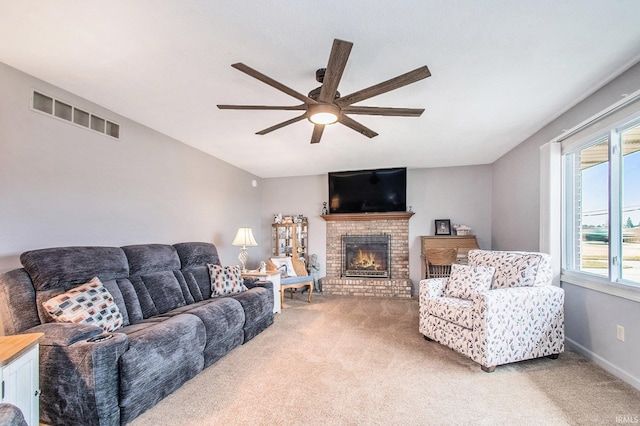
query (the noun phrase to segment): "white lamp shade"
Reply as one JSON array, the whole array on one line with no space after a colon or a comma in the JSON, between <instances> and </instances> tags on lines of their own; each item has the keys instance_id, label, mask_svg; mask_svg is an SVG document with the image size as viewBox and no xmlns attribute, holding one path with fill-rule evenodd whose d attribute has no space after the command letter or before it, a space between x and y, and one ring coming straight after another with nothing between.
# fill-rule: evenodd
<instances>
[{"instance_id":1,"label":"white lamp shade","mask_svg":"<svg viewBox=\"0 0 640 426\"><path fill-rule=\"evenodd\" d=\"M258 246L258 245L253 235L251 228L247 227L242 227L238 229L238 230L231 244L234 246L239 246L243 247L250 246Z\"/></svg>"}]
</instances>

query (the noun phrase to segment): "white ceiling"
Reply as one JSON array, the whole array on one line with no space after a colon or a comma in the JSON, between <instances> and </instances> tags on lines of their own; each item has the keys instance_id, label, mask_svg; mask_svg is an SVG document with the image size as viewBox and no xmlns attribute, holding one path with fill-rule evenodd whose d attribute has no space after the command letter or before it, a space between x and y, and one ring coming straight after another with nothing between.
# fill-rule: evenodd
<instances>
[{"instance_id":1,"label":"white ceiling","mask_svg":"<svg viewBox=\"0 0 640 426\"><path fill-rule=\"evenodd\" d=\"M341 0L306 1L258 0L119 0L111 1L59 0L0 0L0 62L6 63L262 177L275 177L320 174L330 171L402 166L415 168L489 164L640 59L640 0L515 0L511 1L475 0L444 1L426 0L389 1ZM300 102L230 67L239 61L304 94L316 87L315 70L326 65L334 37L355 43L338 90L345 95L427 64L432 77L365 101L361 105L426 108L421 118L351 116L380 135L371 140L342 125L328 125L319 144L310 145L312 124L304 120L260 137L255 132L298 115L300 111L220 111L215 104L296 105Z\"/></svg>"}]
</instances>

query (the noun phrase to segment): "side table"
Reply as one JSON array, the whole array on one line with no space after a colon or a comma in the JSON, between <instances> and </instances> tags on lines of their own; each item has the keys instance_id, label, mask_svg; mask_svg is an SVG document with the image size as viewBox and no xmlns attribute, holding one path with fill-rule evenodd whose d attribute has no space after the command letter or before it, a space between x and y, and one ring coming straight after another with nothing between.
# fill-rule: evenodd
<instances>
[{"instance_id":1,"label":"side table","mask_svg":"<svg viewBox=\"0 0 640 426\"><path fill-rule=\"evenodd\" d=\"M274 313L281 313L281 299L280 295L281 287L281 277L279 271L256 272L258 271L245 271L241 273L243 277L256 278L263 280L267 280L273 282L274 302Z\"/></svg>"},{"instance_id":2,"label":"side table","mask_svg":"<svg viewBox=\"0 0 640 426\"><path fill-rule=\"evenodd\" d=\"M13 404L21 410L28 425L39 425L39 346L38 341L45 334L41 333L28 334L0 337L0 380L2 384L2 393L0 402Z\"/></svg>"}]
</instances>

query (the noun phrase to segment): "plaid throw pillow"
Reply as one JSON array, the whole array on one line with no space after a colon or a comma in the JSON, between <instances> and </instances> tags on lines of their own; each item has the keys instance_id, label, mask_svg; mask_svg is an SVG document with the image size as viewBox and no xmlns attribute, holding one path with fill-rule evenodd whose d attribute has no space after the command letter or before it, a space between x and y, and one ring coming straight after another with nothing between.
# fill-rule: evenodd
<instances>
[{"instance_id":1,"label":"plaid throw pillow","mask_svg":"<svg viewBox=\"0 0 640 426\"><path fill-rule=\"evenodd\" d=\"M109 332L113 331L119 328L123 325L123 318L112 296L97 277L95 277L87 283L74 288L64 293L50 299L43 303L44 308L54 321L64 323L78 323L94 325L101 327L104 331Z\"/></svg>"},{"instance_id":2,"label":"plaid throw pillow","mask_svg":"<svg viewBox=\"0 0 640 426\"><path fill-rule=\"evenodd\" d=\"M247 287L244 285L240 267L238 266L232 266L224 267L212 264L207 264L209 270L211 283L212 297L217 297L227 295L240 293L247 290Z\"/></svg>"}]
</instances>

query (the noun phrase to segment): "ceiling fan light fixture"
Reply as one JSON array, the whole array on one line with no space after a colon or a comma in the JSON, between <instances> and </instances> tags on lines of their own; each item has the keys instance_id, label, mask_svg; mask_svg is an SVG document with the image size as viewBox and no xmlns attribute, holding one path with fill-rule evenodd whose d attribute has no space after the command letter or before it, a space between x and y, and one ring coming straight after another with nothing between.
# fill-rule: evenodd
<instances>
[{"instance_id":1,"label":"ceiling fan light fixture","mask_svg":"<svg viewBox=\"0 0 640 426\"><path fill-rule=\"evenodd\" d=\"M328 104L314 104L309 106L309 121L315 124L325 125L332 124L337 122L339 116L340 110L336 105Z\"/></svg>"}]
</instances>

